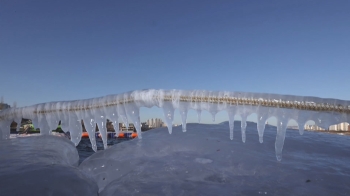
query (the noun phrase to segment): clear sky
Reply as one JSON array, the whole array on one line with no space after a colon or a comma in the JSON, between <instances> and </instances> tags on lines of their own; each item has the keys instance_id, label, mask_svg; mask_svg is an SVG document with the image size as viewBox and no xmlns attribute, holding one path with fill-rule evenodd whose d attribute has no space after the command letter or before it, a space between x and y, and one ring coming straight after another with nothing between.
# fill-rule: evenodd
<instances>
[{"instance_id":1,"label":"clear sky","mask_svg":"<svg viewBox=\"0 0 350 196\"><path fill-rule=\"evenodd\" d=\"M86 0L82 1L68 0L53 1L41 0L1 0L0 5L0 94L7 103L12 104L15 100L18 106L25 106L44 102L83 99L147 88L164 89L196 89L238 91L318 96L350 100L350 0L296 0L292 1L270 0L235 1L193 0L162 1L140 0L121 1L109 0L98 1ZM195 113L190 112L191 118L196 119ZM227 120L227 117L220 117L219 121Z\"/></svg>"}]
</instances>

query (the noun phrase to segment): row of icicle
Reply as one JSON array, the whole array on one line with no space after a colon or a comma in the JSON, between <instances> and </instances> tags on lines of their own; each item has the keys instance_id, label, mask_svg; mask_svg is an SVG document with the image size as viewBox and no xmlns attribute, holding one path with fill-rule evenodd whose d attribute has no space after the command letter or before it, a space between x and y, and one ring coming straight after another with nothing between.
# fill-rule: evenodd
<instances>
[{"instance_id":1,"label":"row of icicle","mask_svg":"<svg viewBox=\"0 0 350 196\"><path fill-rule=\"evenodd\" d=\"M277 160L281 160L283 146L288 122L293 119L298 123L300 134L303 134L305 123L309 120L313 120L317 126L327 129L331 125L349 121L350 102L342 100L310 97L257 93L193 90L195 91L175 90L162 90L148 89L90 99L82 100L44 103L26 107L18 108L14 107L0 112L0 130L1 138L8 139L9 137L10 124L14 121L20 125L22 118L31 119L35 127L39 127L42 135L49 134L57 127L59 121L61 121L61 128L65 131L70 132L72 142L77 146L80 141L82 133L81 119L83 121L91 142L92 148L96 151L97 149L95 137L96 124L99 129L103 140L104 148L107 148L107 134L106 123L107 119L112 122L116 128L120 120L126 125L133 122L138 134L138 138L142 139L141 129L141 125L139 113L140 107L146 107L150 108L154 106L162 108L164 115L164 119L167 125L172 125L174 117L174 110L177 109L181 116L183 133L186 131L186 124L188 109L196 110L198 114L198 121L200 121L201 111L205 110L211 113L214 121L216 113L223 110L227 111L229 120L230 139L233 140L234 117L238 114L241 118L241 125L242 141L245 142L246 119L250 114L257 113L257 128L260 142L262 143L266 120L273 116L277 118L277 132L275 146ZM168 126L170 135L172 131L172 126Z\"/></svg>"}]
</instances>

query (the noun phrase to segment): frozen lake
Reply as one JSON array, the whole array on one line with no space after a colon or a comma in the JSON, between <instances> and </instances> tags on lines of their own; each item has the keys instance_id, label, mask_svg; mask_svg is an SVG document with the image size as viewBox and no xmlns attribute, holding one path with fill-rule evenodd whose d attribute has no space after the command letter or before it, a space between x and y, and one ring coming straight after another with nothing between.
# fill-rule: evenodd
<instances>
[{"instance_id":1,"label":"frozen lake","mask_svg":"<svg viewBox=\"0 0 350 196\"><path fill-rule=\"evenodd\" d=\"M242 142L240 131L240 123L235 122L234 140L229 139L228 122L214 125L194 124L188 124L186 133L182 133L181 126L173 128L173 132L170 136L166 128L156 129L143 133L143 140L136 139L119 143L106 150L100 151L87 158L79 165L79 157L78 152L72 143L64 138L45 136L13 139L4 141L0 145L0 182L2 186L0 195L98 195L128 195L316 195L350 195L350 169L350 137L316 132L306 132L301 136L297 130L287 130L283 153L282 162L276 161L275 148L276 127L267 126L264 135L264 143L260 144L255 123L248 123L246 143Z\"/></svg>"}]
</instances>

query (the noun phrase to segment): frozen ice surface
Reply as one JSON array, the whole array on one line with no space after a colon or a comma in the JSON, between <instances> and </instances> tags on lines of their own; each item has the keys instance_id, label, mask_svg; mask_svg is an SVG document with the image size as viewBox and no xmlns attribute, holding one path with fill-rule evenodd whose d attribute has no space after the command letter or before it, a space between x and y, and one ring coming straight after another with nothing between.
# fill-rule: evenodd
<instances>
[{"instance_id":1,"label":"frozen ice surface","mask_svg":"<svg viewBox=\"0 0 350 196\"><path fill-rule=\"evenodd\" d=\"M232 141L227 135L229 122L215 125L193 124L187 124L187 132L183 134L181 126L173 127L173 133L169 135L166 128L156 129L144 132L142 140L136 139L120 143L104 151L99 151L87 159L77 168L78 154L73 143L62 137L46 136L37 136L4 140L0 144L0 195L154 195L350 195L350 158L349 153L350 137L313 132L306 132L301 137L298 130L287 130L286 135L287 139L284 148L284 158L282 162L276 160L274 151L277 128L272 126L266 126L263 144L256 136L256 123L247 122L246 133L247 141L242 144L240 134L240 123L235 121L234 128L235 136Z\"/></svg>"},{"instance_id":2,"label":"frozen ice surface","mask_svg":"<svg viewBox=\"0 0 350 196\"><path fill-rule=\"evenodd\" d=\"M236 195L350 195L350 158L349 153L350 141L349 137L312 132L305 132L302 137L297 130L287 130L284 151L284 160L280 162L276 160L274 151L277 128L270 126L266 127L264 135L264 143L260 143L256 135L256 124L248 122L246 129L247 142L242 144L240 137L234 137L232 141L227 135L228 122L216 125L187 124L187 133L183 133L181 127L174 127L171 136L165 128L156 129L143 133L143 139L124 142L103 151L99 151L84 161L79 168L94 178L99 187L100 195ZM240 124L235 122L235 134L239 135Z\"/></svg>"},{"instance_id":3,"label":"frozen ice surface","mask_svg":"<svg viewBox=\"0 0 350 196\"><path fill-rule=\"evenodd\" d=\"M65 138L54 136L35 136L31 137L3 140L0 144L0 196L21 195L55 195L59 196L64 195L97 195L98 188L95 182L90 178L81 172L77 167L79 159L78 153L73 143Z\"/></svg>"},{"instance_id":4,"label":"frozen ice surface","mask_svg":"<svg viewBox=\"0 0 350 196\"><path fill-rule=\"evenodd\" d=\"M8 162L11 166L18 165L42 163L53 164L67 165L72 166L77 166L79 161L79 156L74 144L67 139L63 137L53 136L47 136L35 136L4 140L0 141L0 163L3 165ZM9 162L17 159L24 159L24 161L20 161L12 163Z\"/></svg>"}]
</instances>

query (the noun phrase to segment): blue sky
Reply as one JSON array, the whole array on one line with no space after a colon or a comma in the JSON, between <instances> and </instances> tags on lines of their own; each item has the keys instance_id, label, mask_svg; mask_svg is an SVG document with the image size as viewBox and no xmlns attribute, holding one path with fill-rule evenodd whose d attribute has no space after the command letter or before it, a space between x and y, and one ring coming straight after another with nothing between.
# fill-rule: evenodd
<instances>
[{"instance_id":1,"label":"blue sky","mask_svg":"<svg viewBox=\"0 0 350 196\"><path fill-rule=\"evenodd\" d=\"M12 104L15 100L18 106L25 106L44 102L83 99L147 88L164 89L196 89L238 91L317 96L350 100L349 86L350 82L350 1L309 0L283 1L276 0L236 1L180 1L95 1L51 1L39 0L33 1L5 0L0 2L0 94L8 104ZM152 111L142 110L145 119L153 115ZM226 116L219 115L218 121L228 120ZM189 119L196 119L194 111ZM211 118L204 117L205 122Z\"/></svg>"}]
</instances>

